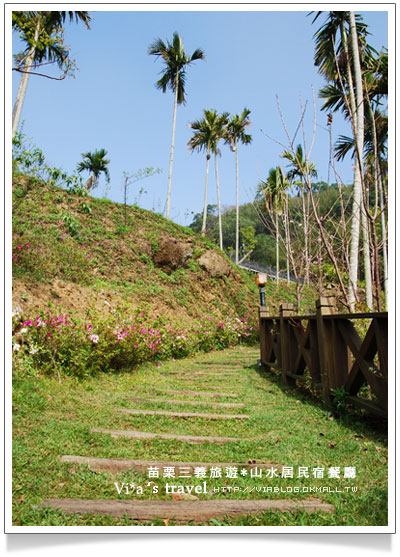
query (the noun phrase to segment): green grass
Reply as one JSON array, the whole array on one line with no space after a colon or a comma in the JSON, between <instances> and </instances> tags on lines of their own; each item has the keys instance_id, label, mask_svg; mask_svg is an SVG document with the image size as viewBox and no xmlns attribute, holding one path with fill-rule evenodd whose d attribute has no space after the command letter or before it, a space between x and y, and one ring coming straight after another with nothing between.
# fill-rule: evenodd
<instances>
[{"instance_id":1,"label":"green grass","mask_svg":"<svg viewBox=\"0 0 400 557\"><path fill-rule=\"evenodd\" d=\"M152 494L147 486L142 495L118 495L113 482L126 482L144 486L149 480L146 475L128 471L115 475L104 472L92 472L85 466L60 463L58 456L65 454L99 457L114 457L174 461L244 462L250 459L272 462L294 467L296 473L298 466L321 467L341 466L341 479L257 479L246 477L234 479L207 479L207 491L227 485L245 488L257 486L302 486L357 487L357 493L318 493L310 495L335 505L336 513L263 513L234 520L212 521L206 525L349 526L381 526L387 524L387 446L385 433L356 415L336 418L305 392L284 387L277 376L262 372L256 368L256 349L236 348L195 358L166 363L159 368L149 363L129 373L106 375L79 381L69 378L60 385L56 379L31 377L14 381L13 404L13 465L14 525L135 525L133 520L94 515L78 516L38 507L44 498L155 499L170 499L164 491L165 482L186 485L198 485L205 480L193 478L183 480L151 479L159 489L159 494ZM238 393L238 398L198 399L212 401L244 402L244 408L231 408L134 402L128 397L197 399L192 396L166 394L163 389L208 390L215 387ZM113 439L108 435L89 432L91 427L185 434L247 438L252 440L223 444L204 443L197 445L162 439L139 441L121 438ZM130 415L116 412L117 408L131 407L207 413L247 413L252 417L248 420L216 420ZM248 361L237 371L237 376L211 377L198 376L198 380L182 381L168 371L200 371L199 361L235 362L244 359ZM234 494L212 493L200 495L200 499L265 498L265 493L239 491ZM342 469L346 466L356 466L356 479L343 479ZM294 494L270 493L269 498L304 498L311 494ZM163 520L155 520L152 525L163 525Z\"/></svg>"}]
</instances>

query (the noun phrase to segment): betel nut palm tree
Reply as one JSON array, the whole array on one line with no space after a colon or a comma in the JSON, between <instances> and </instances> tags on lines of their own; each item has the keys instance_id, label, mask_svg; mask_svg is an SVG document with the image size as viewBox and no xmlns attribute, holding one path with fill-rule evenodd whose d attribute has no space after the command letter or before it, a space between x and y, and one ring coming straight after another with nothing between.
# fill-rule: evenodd
<instances>
[{"instance_id":1,"label":"betel nut palm tree","mask_svg":"<svg viewBox=\"0 0 400 557\"><path fill-rule=\"evenodd\" d=\"M266 181L261 181L260 185L263 193L267 210L276 214L275 215L276 245L276 283L279 284L279 216L283 214L285 211L287 200L286 190L290 187L290 183L288 181L281 168L278 166L275 168L270 169L268 177ZM287 228L285 225L285 231L287 234ZM286 251L288 251L287 246L286 247Z\"/></svg>"},{"instance_id":2,"label":"betel nut palm tree","mask_svg":"<svg viewBox=\"0 0 400 557\"><path fill-rule=\"evenodd\" d=\"M63 45L62 26L68 14L70 22L75 18L76 22L82 21L89 30L91 17L87 11L65 12L54 11L40 12L22 12L14 11L12 15L12 28L19 33L21 40L26 44L26 49L21 53L15 56L15 65L12 69L22 74L13 109L12 120L12 134L14 135L18 128L27 87L30 74L38 75L52 79L64 79L72 67L72 63L69 59L69 49ZM60 68L64 70L61 77L54 77L40 73L36 70L45 64L54 63Z\"/></svg>"},{"instance_id":3,"label":"betel nut palm tree","mask_svg":"<svg viewBox=\"0 0 400 557\"><path fill-rule=\"evenodd\" d=\"M225 136L225 142L230 144L231 150L235 152L236 172L236 230L235 253L235 262L238 263L239 259L239 178L238 155L238 146L239 142L245 145L251 143L252 137L246 133L246 128L250 126L249 116L251 111L245 107L241 115L234 115L228 123Z\"/></svg>"},{"instance_id":4,"label":"betel nut palm tree","mask_svg":"<svg viewBox=\"0 0 400 557\"><path fill-rule=\"evenodd\" d=\"M214 154L215 162L215 172L216 180L217 198L218 212L219 234L220 248L222 252L223 248L222 221L220 193L219 179L218 166L218 155L220 155L220 150L218 149L218 145L219 141L225 137L228 123L229 121L229 114L227 111L216 117L214 129L214 142L212 150Z\"/></svg>"},{"instance_id":5,"label":"betel nut palm tree","mask_svg":"<svg viewBox=\"0 0 400 557\"><path fill-rule=\"evenodd\" d=\"M98 186L100 176L103 172L106 177L107 182L111 181L108 167L110 160L105 158L108 152L102 148L99 150L95 149L94 153L88 152L82 154L83 160L77 164L77 172L88 171L91 175L86 183L86 190L88 191Z\"/></svg>"},{"instance_id":6,"label":"betel nut palm tree","mask_svg":"<svg viewBox=\"0 0 400 557\"><path fill-rule=\"evenodd\" d=\"M219 116L214 108L209 110L204 110L204 117L189 124L190 128L194 130L193 135L187 143L191 151L206 151L206 172L203 219L201 234L205 236L206 230L207 208L208 180L209 170L209 162L212 152L215 157L215 164L219 218L220 232L220 248L222 245L221 217L220 197L217 160L218 150L218 142L224 135L224 131L227 124L229 115L226 112Z\"/></svg>"},{"instance_id":7,"label":"betel nut palm tree","mask_svg":"<svg viewBox=\"0 0 400 557\"><path fill-rule=\"evenodd\" d=\"M309 273L310 269L309 252L309 215L308 206L306 209L306 196L308 202L308 197L306 194L307 189L311 188L311 177L317 177L317 170L314 164L308 161L307 157L304 157L303 150L301 144L298 144L295 152L288 151L282 152L282 157L289 162L289 170L287 174L288 179L299 188L302 194L303 223L304 241L305 273L305 280L308 285L309 281Z\"/></svg>"},{"instance_id":8,"label":"betel nut palm tree","mask_svg":"<svg viewBox=\"0 0 400 557\"><path fill-rule=\"evenodd\" d=\"M155 84L164 94L168 88L172 90L174 94L174 103L172 133L169 168L168 179L168 188L166 204L166 218L170 219L170 205L172 174L175 134L177 105L185 104L186 100L185 84L186 78L186 67L196 60L205 60L204 52L200 49L196 49L191 56L187 55L184 49L182 38L175 32L173 36L172 42L167 41L166 44L162 39L158 38L148 47L148 54L157 56L162 58L164 65L161 77Z\"/></svg>"}]
</instances>

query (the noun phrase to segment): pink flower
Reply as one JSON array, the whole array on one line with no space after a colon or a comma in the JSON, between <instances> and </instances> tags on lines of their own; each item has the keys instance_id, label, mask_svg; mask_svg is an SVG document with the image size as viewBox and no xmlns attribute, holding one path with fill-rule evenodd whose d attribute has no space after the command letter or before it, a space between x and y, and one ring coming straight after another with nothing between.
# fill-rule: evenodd
<instances>
[{"instance_id":1,"label":"pink flower","mask_svg":"<svg viewBox=\"0 0 400 557\"><path fill-rule=\"evenodd\" d=\"M97 343L99 339L99 336L95 334L91 334L89 337L91 341L92 340L95 343Z\"/></svg>"},{"instance_id":2,"label":"pink flower","mask_svg":"<svg viewBox=\"0 0 400 557\"><path fill-rule=\"evenodd\" d=\"M89 330L92 329L92 325L89 323L87 326L87 327Z\"/></svg>"}]
</instances>

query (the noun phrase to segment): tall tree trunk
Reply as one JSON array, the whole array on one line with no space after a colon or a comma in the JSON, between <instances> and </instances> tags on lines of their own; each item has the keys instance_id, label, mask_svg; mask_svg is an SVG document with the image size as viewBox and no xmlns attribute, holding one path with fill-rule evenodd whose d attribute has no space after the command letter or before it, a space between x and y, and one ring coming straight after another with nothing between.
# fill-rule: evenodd
<instances>
[{"instance_id":1,"label":"tall tree trunk","mask_svg":"<svg viewBox=\"0 0 400 557\"><path fill-rule=\"evenodd\" d=\"M362 176L362 167L364 144L364 99L358 40L354 12L349 12L350 20L350 32L352 55L355 82L356 102L355 135L356 155L355 166L357 171L357 177L360 181L361 220L362 224L363 239L365 286L366 301L368 308L373 309L370 248L368 225L366 213L368 209L365 205L363 198L363 188L361 176Z\"/></svg>"},{"instance_id":2,"label":"tall tree trunk","mask_svg":"<svg viewBox=\"0 0 400 557\"><path fill-rule=\"evenodd\" d=\"M354 311L355 303L357 296L358 262L360 227L360 213L362 192L361 191L361 178L358 164L355 164L354 169L353 199L352 210L350 240L349 267L349 276L348 299L350 311ZM347 72L347 78L349 94L349 110L352 116L353 130L354 138L356 134L357 124L357 115L351 67L350 64L350 55L347 40L347 36L344 21L341 22L341 33L342 43L346 54Z\"/></svg>"},{"instance_id":3,"label":"tall tree trunk","mask_svg":"<svg viewBox=\"0 0 400 557\"><path fill-rule=\"evenodd\" d=\"M375 119L371 104L368 99L367 105L370 121L371 119L371 129L374 147L374 170L375 190L376 194L375 198L375 213L377 213L378 202L381 212L380 217L381 217L383 270L383 277L385 297L385 305L387 308L388 284L387 238L386 230L385 209L381 169L376 130ZM373 243L375 268L374 273L377 278L378 259L376 241L377 243L376 225L374 221L373 223L372 233ZM381 285L376 283L376 284L377 292ZM381 304L380 298L377 303Z\"/></svg>"},{"instance_id":4,"label":"tall tree trunk","mask_svg":"<svg viewBox=\"0 0 400 557\"><path fill-rule=\"evenodd\" d=\"M236 231L235 254L235 261L238 265L239 257L239 180L238 157L238 143L236 138L235 142L235 146L236 168Z\"/></svg>"},{"instance_id":5,"label":"tall tree trunk","mask_svg":"<svg viewBox=\"0 0 400 557\"><path fill-rule=\"evenodd\" d=\"M305 280L306 284L309 284L309 266L308 243L308 223L306 211L305 197L306 195L305 189L303 189L302 194L302 198L303 220L304 243L305 273Z\"/></svg>"},{"instance_id":6,"label":"tall tree trunk","mask_svg":"<svg viewBox=\"0 0 400 557\"><path fill-rule=\"evenodd\" d=\"M201 235L205 235L206 231L207 209L207 203L208 185L209 165L210 153L210 149L208 145L207 149L206 164L205 190L204 199L203 220L201 232Z\"/></svg>"},{"instance_id":7,"label":"tall tree trunk","mask_svg":"<svg viewBox=\"0 0 400 557\"><path fill-rule=\"evenodd\" d=\"M166 218L169 219L170 217L170 205L171 189L172 173L174 150L175 131L176 123L176 116L178 96L178 81L179 75L177 71L175 82L174 101L173 119L172 134L170 156L169 168L168 179L168 188L166 208Z\"/></svg>"},{"instance_id":8,"label":"tall tree trunk","mask_svg":"<svg viewBox=\"0 0 400 557\"><path fill-rule=\"evenodd\" d=\"M387 244L386 219L385 218L385 210L383 194L383 190L382 177L379 162L378 165L378 180L379 194L381 213L382 242L383 261L384 279L385 305L387 309L388 291L388 267Z\"/></svg>"},{"instance_id":9,"label":"tall tree trunk","mask_svg":"<svg viewBox=\"0 0 400 557\"><path fill-rule=\"evenodd\" d=\"M279 285L279 225L278 214L276 214L276 220L275 224L276 228L276 282L277 288Z\"/></svg>"},{"instance_id":10,"label":"tall tree trunk","mask_svg":"<svg viewBox=\"0 0 400 557\"><path fill-rule=\"evenodd\" d=\"M221 252L223 249L223 244L222 223L221 209L220 198L219 175L218 172L217 155L215 152L215 171L216 181L217 195L218 211L219 233L219 240Z\"/></svg>"},{"instance_id":11,"label":"tall tree trunk","mask_svg":"<svg viewBox=\"0 0 400 557\"><path fill-rule=\"evenodd\" d=\"M289 252L289 242L288 237L289 239L288 220L288 199L286 199L285 206L284 220L285 232L285 241L286 247L285 245L286 253L286 263L287 283L291 282L290 281L290 273Z\"/></svg>"},{"instance_id":12,"label":"tall tree trunk","mask_svg":"<svg viewBox=\"0 0 400 557\"><path fill-rule=\"evenodd\" d=\"M17 132L21 115L22 109L23 104L28 82L29 78L29 75L35 54L36 46L39 37L40 27L40 22L38 21L36 25L33 43L29 51L25 62L21 79L18 89L16 98L13 109L12 118L12 137Z\"/></svg>"}]
</instances>

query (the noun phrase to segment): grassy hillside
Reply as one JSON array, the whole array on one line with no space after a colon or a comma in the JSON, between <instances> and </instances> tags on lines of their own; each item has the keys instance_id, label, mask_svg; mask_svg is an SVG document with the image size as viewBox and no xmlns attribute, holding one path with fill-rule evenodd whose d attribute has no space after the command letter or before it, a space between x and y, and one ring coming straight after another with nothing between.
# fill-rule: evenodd
<instances>
[{"instance_id":1,"label":"grassy hillside","mask_svg":"<svg viewBox=\"0 0 400 557\"><path fill-rule=\"evenodd\" d=\"M258 295L253 276L239 269L207 239L158 215L135 206L126 206L103 199L98 199L41 183L35 179L19 175L13 179L13 308L18 307L25 327L32 336L29 346L46 346L48 364L59 363L61 345L68 329L72 330L68 352L65 356L70 365L72 348L88 341L88 333L100 339L92 338L90 353L95 343L99 357L110 351L112 342L119 341L115 351L120 353L123 337L135 330L157 330L160 337L174 336L168 349L163 351L152 342L147 342L145 352L139 355L141 344L136 336L132 341L137 353L121 354L110 361L109 366L123 367L146 359L184 356L194 350L207 350L256 339ZM283 284L278 293L272 282L267 289L267 304L276 308L279 301L294 301L294 288ZM41 365L45 359L45 350L41 349ZM78 330L85 333L77 343ZM108 342L100 349L101 339ZM61 323L64 337L61 341ZM312 305L312 292L308 301Z\"/></svg>"},{"instance_id":2,"label":"grassy hillside","mask_svg":"<svg viewBox=\"0 0 400 557\"><path fill-rule=\"evenodd\" d=\"M67 191L41 184L30 185L29 179L19 178L14 186L13 235L13 269L16 293L15 302L25 309L50 302L83 314L94 304L101 312L110 310L102 301L108 300L112 307L124 302L136 305L146 305L155 313L164 312L185 317L212 310L219 315L234 315L246 312L257 304L256 291L251 280L226 259L230 271L216 278L198 264L200 256L215 246L197 234L158 215L135 207L127 207L125 224L124 206L104 199L74 195ZM160 246L165 248L166 240L175 240L187 245L190 255L182 265L180 261L168 262L170 247L167 243L164 261L158 261ZM55 283L55 290L47 286ZM67 295L62 295L63 284Z\"/></svg>"}]
</instances>

